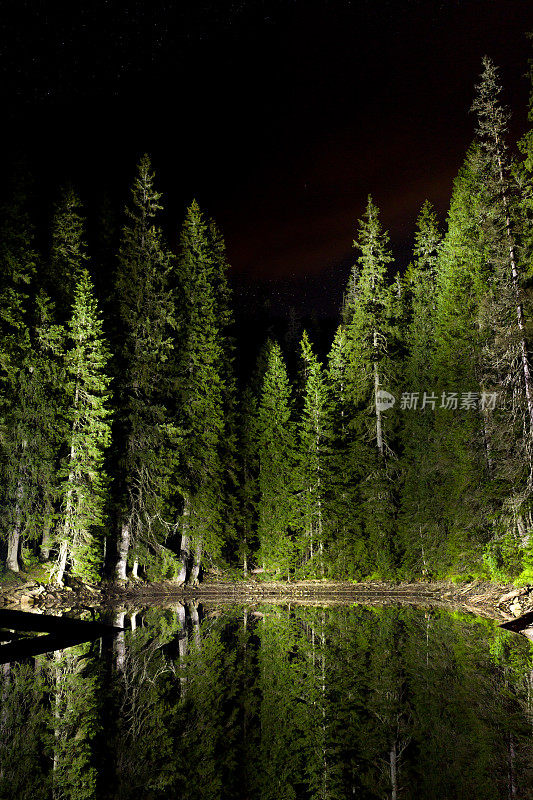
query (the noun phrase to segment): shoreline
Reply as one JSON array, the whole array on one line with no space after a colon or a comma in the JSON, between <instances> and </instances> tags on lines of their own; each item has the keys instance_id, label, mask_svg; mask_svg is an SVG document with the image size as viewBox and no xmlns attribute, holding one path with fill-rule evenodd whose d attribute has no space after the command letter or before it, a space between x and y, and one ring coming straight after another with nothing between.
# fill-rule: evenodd
<instances>
[{"instance_id":1,"label":"shoreline","mask_svg":"<svg viewBox=\"0 0 533 800\"><path fill-rule=\"evenodd\" d=\"M501 624L515 623L512 628L520 628L520 620L533 612L533 586L516 587L510 584L498 584L479 580L457 583L443 581L395 582L390 581L352 582L317 580L290 582L222 581L201 583L197 586L180 586L171 582L153 583L129 582L125 584L109 583L93 586L78 582L74 585L61 588L43 584L28 575L19 575L20 581L0 582L0 608L33 611L40 613L68 612L77 613L102 607L113 608L156 605L167 606L177 603L239 604L254 605L269 603L308 605L387 604L399 603L460 609L497 621Z\"/></svg>"}]
</instances>

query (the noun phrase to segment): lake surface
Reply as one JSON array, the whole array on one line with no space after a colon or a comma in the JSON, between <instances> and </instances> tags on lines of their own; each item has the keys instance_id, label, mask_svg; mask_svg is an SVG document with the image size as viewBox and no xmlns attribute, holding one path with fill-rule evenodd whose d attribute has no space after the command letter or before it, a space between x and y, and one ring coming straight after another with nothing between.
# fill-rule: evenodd
<instances>
[{"instance_id":1,"label":"lake surface","mask_svg":"<svg viewBox=\"0 0 533 800\"><path fill-rule=\"evenodd\" d=\"M171 800L263 800L391 798L494 800L533 798L533 666L531 642L472 615L404 606L256 607L176 605L168 609L152 608L113 617L127 629L113 639L98 640L0 667L0 798L37 800L48 798L147 798Z\"/></svg>"}]
</instances>

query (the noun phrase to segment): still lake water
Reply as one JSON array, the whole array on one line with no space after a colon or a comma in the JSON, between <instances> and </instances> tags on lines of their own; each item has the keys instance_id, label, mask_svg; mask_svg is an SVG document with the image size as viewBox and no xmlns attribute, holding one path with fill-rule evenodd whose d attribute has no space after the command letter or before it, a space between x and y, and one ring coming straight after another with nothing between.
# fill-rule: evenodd
<instances>
[{"instance_id":1,"label":"still lake water","mask_svg":"<svg viewBox=\"0 0 533 800\"><path fill-rule=\"evenodd\" d=\"M114 618L128 629L114 639L99 640L0 667L0 797L12 800L66 799L251 800L426 798L434 800L496 800L533 798L533 663L531 642L472 615L404 606L256 607L176 605L169 609L151 608Z\"/></svg>"}]
</instances>

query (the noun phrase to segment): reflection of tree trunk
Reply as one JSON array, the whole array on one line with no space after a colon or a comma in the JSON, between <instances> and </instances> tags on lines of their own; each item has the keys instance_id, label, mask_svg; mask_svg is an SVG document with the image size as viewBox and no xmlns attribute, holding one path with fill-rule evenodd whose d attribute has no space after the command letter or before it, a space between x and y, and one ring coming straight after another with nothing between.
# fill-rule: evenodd
<instances>
[{"instance_id":1,"label":"reflection of tree trunk","mask_svg":"<svg viewBox=\"0 0 533 800\"><path fill-rule=\"evenodd\" d=\"M136 630L137 624L137 612L135 611L131 613L130 618L130 624L132 632Z\"/></svg>"},{"instance_id":2,"label":"reflection of tree trunk","mask_svg":"<svg viewBox=\"0 0 533 800\"><path fill-rule=\"evenodd\" d=\"M199 618L198 605L194 602L190 604L190 613L193 630L193 635L196 647L200 650L201 648L200 620Z\"/></svg>"},{"instance_id":3,"label":"reflection of tree trunk","mask_svg":"<svg viewBox=\"0 0 533 800\"><path fill-rule=\"evenodd\" d=\"M56 664L55 669L55 686L54 709L54 744L53 771L56 772L59 765L59 755L61 731L60 730L61 708L62 673L61 667L59 663L62 657L62 651L54 651L53 658ZM54 784L56 780L54 777Z\"/></svg>"},{"instance_id":4,"label":"reflection of tree trunk","mask_svg":"<svg viewBox=\"0 0 533 800\"><path fill-rule=\"evenodd\" d=\"M125 522L121 526L117 546L118 560L116 566L116 577L120 580L127 580L127 564L130 542L130 528L129 523Z\"/></svg>"},{"instance_id":5,"label":"reflection of tree trunk","mask_svg":"<svg viewBox=\"0 0 533 800\"><path fill-rule=\"evenodd\" d=\"M398 754L397 741L395 740L391 743L390 756L390 769L391 791L391 800L397 800L398 794Z\"/></svg>"},{"instance_id":6,"label":"reflection of tree trunk","mask_svg":"<svg viewBox=\"0 0 533 800\"><path fill-rule=\"evenodd\" d=\"M513 798L517 797L517 791L515 771L515 754L514 741L512 736L509 732L508 739L508 795L510 800Z\"/></svg>"},{"instance_id":7,"label":"reflection of tree trunk","mask_svg":"<svg viewBox=\"0 0 533 800\"><path fill-rule=\"evenodd\" d=\"M186 616L186 607L180 603L176 606L176 612L179 623L178 644L179 658L180 678L181 696L183 697L185 693L187 681L186 672L186 659L188 647L188 642Z\"/></svg>"},{"instance_id":8,"label":"reflection of tree trunk","mask_svg":"<svg viewBox=\"0 0 533 800\"><path fill-rule=\"evenodd\" d=\"M199 575L201 566L202 548L202 543L199 539L195 546L193 560L193 565L191 571L191 585L198 585L199 579Z\"/></svg>"},{"instance_id":9,"label":"reflection of tree trunk","mask_svg":"<svg viewBox=\"0 0 533 800\"><path fill-rule=\"evenodd\" d=\"M125 633L123 629L117 633L114 640L115 650L115 662L117 671L121 672L124 670L126 650L125 641ZM114 625L121 628L124 628L125 613L123 610L116 613L114 621Z\"/></svg>"}]
</instances>

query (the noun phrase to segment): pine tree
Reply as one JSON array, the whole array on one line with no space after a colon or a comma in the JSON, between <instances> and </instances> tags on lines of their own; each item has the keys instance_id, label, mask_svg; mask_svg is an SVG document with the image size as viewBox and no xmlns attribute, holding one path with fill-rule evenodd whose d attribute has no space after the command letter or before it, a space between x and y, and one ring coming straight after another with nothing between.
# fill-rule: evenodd
<instances>
[{"instance_id":1,"label":"pine tree","mask_svg":"<svg viewBox=\"0 0 533 800\"><path fill-rule=\"evenodd\" d=\"M490 277L480 316L480 323L485 332L485 337L480 380L483 386L502 386L499 408L490 414L485 414L485 433L492 479L497 482L496 493L503 500L502 513L493 536L494 541L507 536L513 537L525 547L529 547L533 519L531 507L531 491L533 486L533 381L529 359L530 348L524 282L527 267L521 261L528 249L517 246L521 238L527 240L528 235L520 216L519 199L512 177L511 161L507 151L507 127L509 115L500 100L501 90L498 72L493 63L485 57L481 76L472 108L477 114L477 157L475 165L480 186L480 230Z\"/></svg>"},{"instance_id":2,"label":"pine tree","mask_svg":"<svg viewBox=\"0 0 533 800\"><path fill-rule=\"evenodd\" d=\"M116 397L118 409L116 439L121 452L119 464L118 509L117 577L126 580L129 553L131 547L135 574L139 557L161 556L163 542L168 534L166 516L169 493L169 449L176 435L168 409L171 385L169 362L173 347L174 305L170 283L172 258L154 221L161 209L160 194L154 189L154 177L149 158L145 155L140 162L132 189L131 202L122 234L115 286L115 294L120 329L118 333L116 369L118 375Z\"/></svg>"},{"instance_id":3,"label":"pine tree","mask_svg":"<svg viewBox=\"0 0 533 800\"><path fill-rule=\"evenodd\" d=\"M259 482L258 521L259 557L264 569L277 577L290 576L298 556L295 526L296 518L296 501L297 479L295 482L296 454L296 432L292 418L291 389L283 357L278 344L274 342L269 349L267 366L264 378L258 412L257 444L259 456Z\"/></svg>"},{"instance_id":4,"label":"pine tree","mask_svg":"<svg viewBox=\"0 0 533 800\"><path fill-rule=\"evenodd\" d=\"M439 534L433 545L436 561L440 570L465 570L472 564L487 522L487 509L484 503L484 489L489 479L483 420L476 403L468 408L463 401L465 397L477 398L480 390L480 359L483 348L484 332L480 323L480 307L489 277L484 241L477 222L481 187L477 175L475 146L469 150L464 166L455 180L447 226L438 258L433 369L435 385L435 448L431 457L436 466L434 495L440 504L441 515L432 514L433 518L440 518Z\"/></svg>"},{"instance_id":5,"label":"pine tree","mask_svg":"<svg viewBox=\"0 0 533 800\"><path fill-rule=\"evenodd\" d=\"M434 361L437 265L441 238L436 215L430 203L426 201L422 207L415 232L414 258L407 271L406 282L410 298L406 336L407 351L403 372L404 406L401 431L403 484L402 488L400 522L400 535L402 547L402 568L408 572L413 569L419 574L428 574L434 559L433 548L438 539L435 529L436 478L433 459L428 459L428 448L434 437L434 414L430 403L424 409L424 392L427 398L432 392L434 382L433 365Z\"/></svg>"},{"instance_id":6,"label":"pine tree","mask_svg":"<svg viewBox=\"0 0 533 800\"><path fill-rule=\"evenodd\" d=\"M46 275L49 292L54 299L59 312L62 319L67 319L74 299L74 292L88 258L84 231L85 225L80 201L73 188L69 186L63 189L60 198L55 207L52 226L52 236L50 258L47 266Z\"/></svg>"},{"instance_id":7,"label":"pine tree","mask_svg":"<svg viewBox=\"0 0 533 800\"><path fill-rule=\"evenodd\" d=\"M217 560L220 556L224 540L223 522L226 493L225 459L230 459L233 446L225 437L228 427L228 416L233 413L233 387L231 350L225 351L227 330L231 323L223 243L212 225L210 230L197 204L193 202L187 211L180 238L180 253L176 273L179 310L176 356L176 379L179 423L184 435L177 456L177 480L183 499L180 549L184 563L179 581L186 578L192 551L191 582L197 583L203 559Z\"/></svg>"},{"instance_id":8,"label":"pine tree","mask_svg":"<svg viewBox=\"0 0 533 800\"><path fill-rule=\"evenodd\" d=\"M325 510L324 517L328 547L327 552L327 563L333 577L359 578L369 574L371 570L363 528L363 519L360 482L366 457L367 447L360 437L353 433L356 410L348 377L352 374L350 345L344 325L339 325L328 357L327 386L325 469Z\"/></svg>"},{"instance_id":9,"label":"pine tree","mask_svg":"<svg viewBox=\"0 0 533 800\"><path fill-rule=\"evenodd\" d=\"M382 412L379 400L381 391L390 391L394 386L397 368L394 363L397 336L393 295L387 279L387 267L392 261L388 234L382 229L377 208L369 196L365 213L359 224L358 239L353 244L361 253L352 271L345 298L344 320L349 356L347 375L347 388L354 411L350 424L352 436L359 438L366 444L365 453L360 463L359 480L369 552L379 573L389 573L393 567L394 536L392 531L394 510L392 463L395 428L395 413L390 409Z\"/></svg>"},{"instance_id":10,"label":"pine tree","mask_svg":"<svg viewBox=\"0 0 533 800\"><path fill-rule=\"evenodd\" d=\"M84 270L77 285L71 319L68 324L68 335L65 358L69 401L69 420L68 455L61 470L62 482L63 507L57 534L59 549L56 580L61 586L67 563L71 562L73 575L95 581L100 577L103 558L103 543L101 539L106 491L106 478L103 468L105 450L110 443L109 378L106 371L109 358L93 288L88 272Z\"/></svg>"},{"instance_id":11,"label":"pine tree","mask_svg":"<svg viewBox=\"0 0 533 800\"><path fill-rule=\"evenodd\" d=\"M304 372L305 384L303 394L303 408L300 423L299 445L301 510L304 533L303 552L305 574L315 570L324 578L324 512L326 440L326 417L327 409L326 386L322 366L314 354L306 332L304 331L300 346Z\"/></svg>"},{"instance_id":12,"label":"pine tree","mask_svg":"<svg viewBox=\"0 0 533 800\"><path fill-rule=\"evenodd\" d=\"M28 315L30 304L31 284L35 274L37 259L34 242L34 233L27 209L27 192L23 181L17 180L11 197L2 210L2 221L0 239L0 267L1 271L0 298L0 396L3 434L2 451L2 464L4 496L4 534L7 541L7 568L15 571L19 571L19 556L20 540L23 530L23 509L26 487L25 480L29 434L25 423L25 396L31 365L31 341Z\"/></svg>"}]
</instances>

